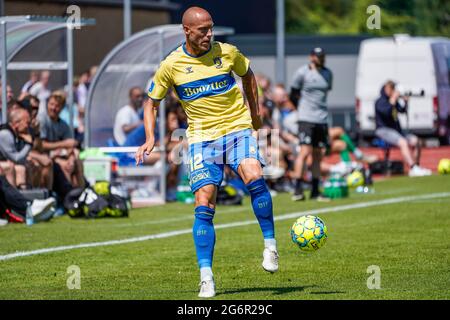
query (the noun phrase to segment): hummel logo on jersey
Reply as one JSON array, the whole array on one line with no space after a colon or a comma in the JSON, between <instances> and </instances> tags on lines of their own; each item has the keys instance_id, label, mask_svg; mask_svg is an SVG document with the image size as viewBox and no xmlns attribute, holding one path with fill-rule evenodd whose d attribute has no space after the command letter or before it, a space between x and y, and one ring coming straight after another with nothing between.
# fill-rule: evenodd
<instances>
[{"instance_id":1,"label":"hummel logo on jersey","mask_svg":"<svg viewBox=\"0 0 450 320\"><path fill-rule=\"evenodd\" d=\"M194 67L190 66L185 68L186 70L186 74L188 74L193 73L193 72L192 68Z\"/></svg>"}]
</instances>

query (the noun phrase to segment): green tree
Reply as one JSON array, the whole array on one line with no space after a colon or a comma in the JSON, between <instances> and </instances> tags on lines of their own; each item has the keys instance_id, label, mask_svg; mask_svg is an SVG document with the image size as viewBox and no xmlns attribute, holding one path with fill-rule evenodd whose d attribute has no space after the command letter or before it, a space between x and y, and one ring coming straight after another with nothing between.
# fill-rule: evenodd
<instances>
[{"instance_id":1,"label":"green tree","mask_svg":"<svg viewBox=\"0 0 450 320\"><path fill-rule=\"evenodd\" d=\"M286 0L286 29L288 33L305 34L359 34L390 35L397 33L408 33L412 35L431 35L450 36L450 1L446 0L323 0ZM381 8L381 30L369 30L366 25L368 17L367 8L374 4Z\"/></svg>"}]
</instances>

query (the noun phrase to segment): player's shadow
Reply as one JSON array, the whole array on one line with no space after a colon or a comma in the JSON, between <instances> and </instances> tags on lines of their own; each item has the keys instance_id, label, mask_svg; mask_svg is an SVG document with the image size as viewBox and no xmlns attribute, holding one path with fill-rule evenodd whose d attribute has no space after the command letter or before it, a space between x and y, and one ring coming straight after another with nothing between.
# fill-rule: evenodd
<instances>
[{"instance_id":1,"label":"player's shadow","mask_svg":"<svg viewBox=\"0 0 450 320\"><path fill-rule=\"evenodd\" d=\"M247 288L229 289L221 290L220 295L234 294L238 293L261 292L271 292L275 295L281 295L296 292L301 292L309 288L314 288L318 286L314 285L306 285L308 286L286 287L255 287Z\"/></svg>"}]
</instances>

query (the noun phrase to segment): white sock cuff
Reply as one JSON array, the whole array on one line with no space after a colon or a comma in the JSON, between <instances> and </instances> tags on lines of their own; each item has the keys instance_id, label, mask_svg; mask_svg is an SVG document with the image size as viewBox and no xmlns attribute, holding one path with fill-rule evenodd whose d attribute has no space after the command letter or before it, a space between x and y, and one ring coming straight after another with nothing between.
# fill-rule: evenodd
<instances>
[{"instance_id":1,"label":"white sock cuff","mask_svg":"<svg viewBox=\"0 0 450 320\"><path fill-rule=\"evenodd\" d=\"M201 281L206 280L211 280L213 279L213 275L212 268L210 267L204 267L200 268L200 275Z\"/></svg>"},{"instance_id":2,"label":"white sock cuff","mask_svg":"<svg viewBox=\"0 0 450 320\"><path fill-rule=\"evenodd\" d=\"M276 241L273 237L272 239L264 239L264 244L266 249L267 248L272 247L276 249Z\"/></svg>"}]
</instances>

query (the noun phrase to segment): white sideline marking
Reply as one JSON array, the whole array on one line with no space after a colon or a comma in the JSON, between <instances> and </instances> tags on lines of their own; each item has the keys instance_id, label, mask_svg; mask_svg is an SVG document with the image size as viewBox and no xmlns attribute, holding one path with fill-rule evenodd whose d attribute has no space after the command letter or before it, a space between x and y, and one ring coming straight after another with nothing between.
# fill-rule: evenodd
<instances>
[{"instance_id":1,"label":"white sideline marking","mask_svg":"<svg viewBox=\"0 0 450 320\"><path fill-rule=\"evenodd\" d=\"M146 225L157 224L161 224L169 222L175 222L187 220L192 220L192 222L194 218L194 214L189 214L191 215L186 215L169 218L159 220L155 220L132 223L116 224L115 224L110 227L124 227L137 226ZM251 210L251 208L228 208L228 210L226 209L221 209L217 212L221 215L224 214L241 212L249 210Z\"/></svg>"},{"instance_id":2,"label":"white sideline marking","mask_svg":"<svg viewBox=\"0 0 450 320\"><path fill-rule=\"evenodd\" d=\"M0 256L0 261L22 257L54 252L71 250L75 249L116 245L139 242L156 239L166 238L191 233L193 229L189 228L156 234L130 238L126 239L106 241L55 247L41 249L29 251L17 252ZM354 209L397 203L403 202L438 198L442 198L450 196L450 192L445 192L441 193L437 193L422 195L400 197L381 200L377 200L333 207L328 207L300 212L296 212L275 217L274 220L277 221L296 218L302 215L310 215L344 211ZM240 221L236 222L216 225L214 229L222 229L249 225L258 223L256 219L254 220Z\"/></svg>"}]
</instances>

